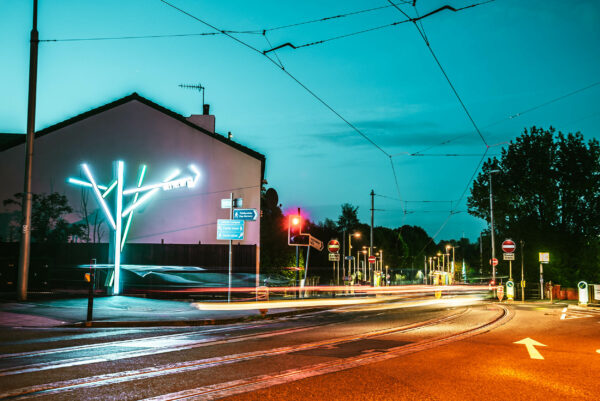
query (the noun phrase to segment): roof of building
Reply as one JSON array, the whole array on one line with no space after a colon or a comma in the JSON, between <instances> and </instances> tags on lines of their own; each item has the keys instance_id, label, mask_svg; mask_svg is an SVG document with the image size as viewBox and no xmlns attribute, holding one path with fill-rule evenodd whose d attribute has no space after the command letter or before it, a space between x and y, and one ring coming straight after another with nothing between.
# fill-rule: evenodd
<instances>
[{"instance_id":1,"label":"roof of building","mask_svg":"<svg viewBox=\"0 0 600 401\"><path fill-rule=\"evenodd\" d=\"M127 96L80 114L36 132L35 137L38 138L56 131L69 125L78 122L134 100L138 101L175 119L188 126L255 158L261 161L261 175L264 179L265 160L265 156L228 138L216 133L213 133L200 127L189 121L183 116L156 103L134 92ZM0 152L26 142L26 136L22 134L9 134L0 133Z\"/></svg>"}]
</instances>

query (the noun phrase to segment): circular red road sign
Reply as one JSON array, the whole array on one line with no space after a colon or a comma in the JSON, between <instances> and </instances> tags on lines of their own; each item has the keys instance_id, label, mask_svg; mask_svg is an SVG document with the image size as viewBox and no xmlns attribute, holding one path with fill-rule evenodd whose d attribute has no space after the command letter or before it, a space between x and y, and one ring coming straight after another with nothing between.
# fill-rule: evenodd
<instances>
[{"instance_id":1,"label":"circular red road sign","mask_svg":"<svg viewBox=\"0 0 600 401\"><path fill-rule=\"evenodd\" d=\"M516 247L516 246L515 242L509 239L506 239L502 244L502 248L503 252L508 253L512 253L515 251Z\"/></svg>"},{"instance_id":2,"label":"circular red road sign","mask_svg":"<svg viewBox=\"0 0 600 401\"><path fill-rule=\"evenodd\" d=\"M340 245L339 241L334 239L333 239L329 241L327 247L329 252L332 253L339 253Z\"/></svg>"},{"instance_id":3,"label":"circular red road sign","mask_svg":"<svg viewBox=\"0 0 600 401\"><path fill-rule=\"evenodd\" d=\"M368 259L369 263L373 264L374 263L376 262L376 257L374 256L370 256Z\"/></svg>"},{"instance_id":4,"label":"circular red road sign","mask_svg":"<svg viewBox=\"0 0 600 401\"><path fill-rule=\"evenodd\" d=\"M497 266L498 264L498 259L496 258L492 259L490 259L489 263L494 266Z\"/></svg>"}]
</instances>

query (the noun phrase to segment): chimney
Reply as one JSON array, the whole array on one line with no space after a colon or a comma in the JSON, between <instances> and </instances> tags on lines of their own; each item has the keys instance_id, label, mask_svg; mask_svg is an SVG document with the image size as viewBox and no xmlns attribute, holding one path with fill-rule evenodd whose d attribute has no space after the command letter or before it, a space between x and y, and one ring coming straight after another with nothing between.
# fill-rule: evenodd
<instances>
[{"instance_id":1,"label":"chimney","mask_svg":"<svg viewBox=\"0 0 600 401\"><path fill-rule=\"evenodd\" d=\"M209 114L210 108L210 104L203 104L203 115L193 114L186 118L190 122L197 126L206 130L212 133L215 133L215 116Z\"/></svg>"}]
</instances>

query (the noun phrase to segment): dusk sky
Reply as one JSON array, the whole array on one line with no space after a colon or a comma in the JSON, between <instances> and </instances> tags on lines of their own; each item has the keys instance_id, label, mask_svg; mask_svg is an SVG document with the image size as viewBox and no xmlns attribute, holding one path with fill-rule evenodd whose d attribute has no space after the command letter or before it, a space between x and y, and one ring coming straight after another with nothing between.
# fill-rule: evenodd
<instances>
[{"instance_id":1,"label":"dusk sky","mask_svg":"<svg viewBox=\"0 0 600 401\"><path fill-rule=\"evenodd\" d=\"M337 219L342 202L359 206L360 219L369 222L370 190L375 190L375 224L394 228L404 224L419 225L438 240L463 236L474 240L488 224L466 214L467 189L486 147L412 22L404 23L297 49L288 46L267 54L274 63L260 52L289 42L296 46L406 20L405 16L386 1L218 1L168 0L173 5L221 30L252 32L230 34L260 51L256 51L222 34L121 39L134 36L216 33L212 28L158 0L107 0L103 1L39 0L39 62L36 129L40 129L135 92L182 115L201 114L201 94L177 85L202 83L219 134L233 133L234 140L265 155L268 186L277 189L284 210L302 206L313 220ZM421 25L437 57L489 146L509 141L531 125L547 127L551 125L564 132L581 131L586 138L600 138L600 0L497 0L459 11L444 10L423 20ZM32 0L0 0L0 94L0 133L24 133L26 129L28 71ZM457 9L478 2L418 0L415 7L395 0L409 16L423 15L447 4ZM277 27L370 9L377 10L281 29ZM311 94L309 90L372 141L367 140ZM426 150L421 157L407 155L458 137L452 142ZM500 154L500 146L488 148L488 156ZM304 88L275 64L280 63ZM459 212L448 219L450 208ZM390 161L397 174L397 186Z\"/></svg>"}]
</instances>

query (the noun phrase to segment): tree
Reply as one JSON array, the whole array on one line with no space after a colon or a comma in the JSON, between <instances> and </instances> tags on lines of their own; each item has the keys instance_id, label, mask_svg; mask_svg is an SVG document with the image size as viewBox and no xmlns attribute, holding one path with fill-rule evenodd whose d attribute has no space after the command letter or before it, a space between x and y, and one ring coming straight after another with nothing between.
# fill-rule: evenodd
<instances>
[{"instance_id":1,"label":"tree","mask_svg":"<svg viewBox=\"0 0 600 401\"><path fill-rule=\"evenodd\" d=\"M340 230L349 231L357 227L360 223L357 215L358 207L355 207L349 203L345 203L341 205L342 212L338 218L337 224Z\"/></svg>"},{"instance_id":2,"label":"tree","mask_svg":"<svg viewBox=\"0 0 600 401\"><path fill-rule=\"evenodd\" d=\"M492 176L495 232L498 236L497 250L501 240L506 237L525 241L526 259L530 265L537 261L537 252L548 250L551 254L551 262L545 270L545 279L573 285L580 279L599 280L600 276L597 267L600 229L600 143L595 139L585 142L582 133L564 134L551 127L547 130L534 126L503 148L499 159L495 157L487 160L473 184L468 202L469 213L489 222L489 172L496 169L501 171ZM531 266L530 278L536 277Z\"/></svg>"},{"instance_id":3,"label":"tree","mask_svg":"<svg viewBox=\"0 0 600 401\"><path fill-rule=\"evenodd\" d=\"M74 211L68 203L67 197L56 192L49 194L32 194L31 238L33 242L60 243L66 243L71 238L76 236L85 240L85 231L82 224L71 224L65 220L64 216ZM19 210L22 208L23 194L18 192L13 197L3 201L4 206L16 206ZM13 227L22 225L22 218L20 214L16 214L17 218L13 219L10 223Z\"/></svg>"}]
</instances>

